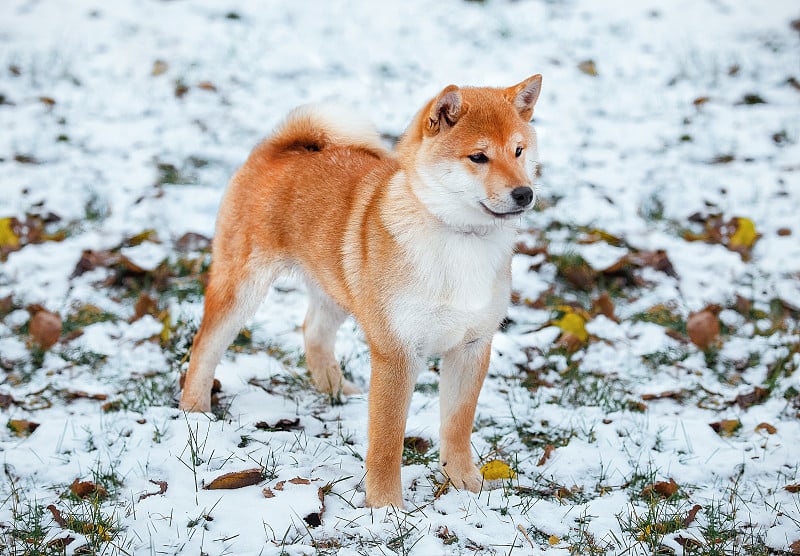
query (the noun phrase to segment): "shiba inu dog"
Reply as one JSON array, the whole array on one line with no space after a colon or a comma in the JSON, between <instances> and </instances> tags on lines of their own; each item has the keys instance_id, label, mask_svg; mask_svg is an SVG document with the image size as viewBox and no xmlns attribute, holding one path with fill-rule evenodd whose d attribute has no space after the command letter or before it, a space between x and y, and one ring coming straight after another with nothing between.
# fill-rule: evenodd
<instances>
[{"instance_id":1,"label":"shiba inu dog","mask_svg":"<svg viewBox=\"0 0 800 556\"><path fill-rule=\"evenodd\" d=\"M510 264L520 215L534 204L533 178L537 166L536 135L530 124L543 79L537 74L510 88L446 87L419 111L392 152L386 149L371 124L337 108L314 104L294 109L273 135L257 146L230 182L219 209L203 320L195 339L179 407L187 411L209 411L213 375L224 351L264 298L275 276L284 271L296 270L306 279L310 304L303 326L307 366L314 385L322 392L347 395L359 391L344 378L334 354L335 333L350 312L363 329L371 354L366 500L369 507L402 506L401 461L406 419L415 381L431 356L441 356L440 386L440 450L442 471L455 487L478 492L483 481L471 454L470 439L477 399L489 365L492 338L507 310L511 289Z\"/></svg>"}]
</instances>

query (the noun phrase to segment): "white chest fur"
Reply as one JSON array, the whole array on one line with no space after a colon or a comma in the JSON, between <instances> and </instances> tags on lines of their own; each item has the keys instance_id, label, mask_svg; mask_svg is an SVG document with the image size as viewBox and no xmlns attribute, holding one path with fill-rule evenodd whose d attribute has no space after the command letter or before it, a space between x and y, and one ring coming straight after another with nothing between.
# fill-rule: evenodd
<instances>
[{"instance_id":1,"label":"white chest fur","mask_svg":"<svg viewBox=\"0 0 800 556\"><path fill-rule=\"evenodd\" d=\"M409 273L407 280L392 298L390 305L390 321L395 333L421 356L429 356L445 352L457 345L492 333L505 311L510 290L508 267L512 249L513 231L499 228L484 235L467 234L446 230L418 230L406 236L403 240Z\"/></svg>"}]
</instances>

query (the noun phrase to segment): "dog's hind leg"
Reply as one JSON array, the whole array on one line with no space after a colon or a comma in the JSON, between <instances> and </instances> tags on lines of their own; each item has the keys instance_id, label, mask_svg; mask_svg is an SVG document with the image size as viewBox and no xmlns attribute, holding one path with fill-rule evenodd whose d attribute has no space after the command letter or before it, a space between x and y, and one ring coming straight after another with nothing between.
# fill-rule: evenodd
<instances>
[{"instance_id":1,"label":"dog's hind leg","mask_svg":"<svg viewBox=\"0 0 800 556\"><path fill-rule=\"evenodd\" d=\"M255 260L251 258L243 267L236 268L231 265L220 266L218 271L212 266L209 283L205 296L204 317L193 343L189 366L179 405L181 409L188 411L211 411L211 391L215 369L219 363L223 354L247 321L253 316L266 295L272 282L280 270L280 265L275 263Z\"/></svg>"},{"instance_id":2,"label":"dog's hind leg","mask_svg":"<svg viewBox=\"0 0 800 556\"><path fill-rule=\"evenodd\" d=\"M316 284L308 279L309 304L303 327L307 367L313 383L320 392L329 393L335 396L342 394L348 395L361 392L358 388L343 377L342 371L334 353L335 340L337 331L347 316L346 312L340 307Z\"/></svg>"}]
</instances>

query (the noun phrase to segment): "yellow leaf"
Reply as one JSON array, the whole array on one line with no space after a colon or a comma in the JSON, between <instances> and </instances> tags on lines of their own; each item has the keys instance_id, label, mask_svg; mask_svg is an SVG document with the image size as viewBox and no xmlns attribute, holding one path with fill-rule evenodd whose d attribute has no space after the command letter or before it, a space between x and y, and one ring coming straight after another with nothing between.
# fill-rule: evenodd
<instances>
[{"instance_id":1,"label":"yellow leaf","mask_svg":"<svg viewBox=\"0 0 800 556\"><path fill-rule=\"evenodd\" d=\"M4 246L16 248L19 244L19 238L13 230L13 223L15 219L7 217L5 218L0 218L0 247L4 247Z\"/></svg>"},{"instance_id":2,"label":"yellow leaf","mask_svg":"<svg viewBox=\"0 0 800 556\"><path fill-rule=\"evenodd\" d=\"M162 324L162 329L159 335L162 345L164 345L168 343L171 337L171 319L170 314L168 310L165 310L160 313L158 317Z\"/></svg>"},{"instance_id":3,"label":"yellow leaf","mask_svg":"<svg viewBox=\"0 0 800 556\"><path fill-rule=\"evenodd\" d=\"M561 540L558 536L552 535L550 535L548 539L548 543L551 545L555 545L561 542Z\"/></svg>"},{"instance_id":4,"label":"yellow leaf","mask_svg":"<svg viewBox=\"0 0 800 556\"><path fill-rule=\"evenodd\" d=\"M570 333L576 337L582 342L586 342L588 339L588 333L585 327L586 319L580 315L570 310L560 319L552 323L566 333Z\"/></svg>"},{"instance_id":5,"label":"yellow leaf","mask_svg":"<svg viewBox=\"0 0 800 556\"><path fill-rule=\"evenodd\" d=\"M503 479L513 479L517 474L505 463L500 460L493 460L481 466L480 471L483 477L488 481Z\"/></svg>"},{"instance_id":6,"label":"yellow leaf","mask_svg":"<svg viewBox=\"0 0 800 556\"><path fill-rule=\"evenodd\" d=\"M733 249L741 248L750 249L758 238L758 234L752 220L743 217L733 218L736 229L730 237L728 243L729 247Z\"/></svg>"}]
</instances>

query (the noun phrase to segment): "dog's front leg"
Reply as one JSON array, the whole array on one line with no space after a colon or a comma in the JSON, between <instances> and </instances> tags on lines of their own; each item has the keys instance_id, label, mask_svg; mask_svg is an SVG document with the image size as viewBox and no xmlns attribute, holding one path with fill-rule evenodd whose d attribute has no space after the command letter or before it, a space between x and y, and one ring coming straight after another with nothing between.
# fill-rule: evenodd
<instances>
[{"instance_id":1,"label":"dog's front leg","mask_svg":"<svg viewBox=\"0 0 800 556\"><path fill-rule=\"evenodd\" d=\"M439 390L441 423L440 428L440 461L443 472L455 487L477 492L481 489L482 478L473 460L471 446L471 435L478 396L488 369L491 350L491 338L482 338L475 341L460 345L446 353L442 359Z\"/></svg>"},{"instance_id":2,"label":"dog's front leg","mask_svg":"<svg viewBox=\"0 0 800 556\"><path fill-rule=\"evenodd\" d=\"M366 501L368 506L375 507L391 506L402 507L403 503L401 483L401 465L404 435L407 415L419 364L415 357L406 355L400 350L387 352L371 346L371 362L372 368L369 397L369 406L368 449L366 463Z\"/></svg>"}]
</instances>

